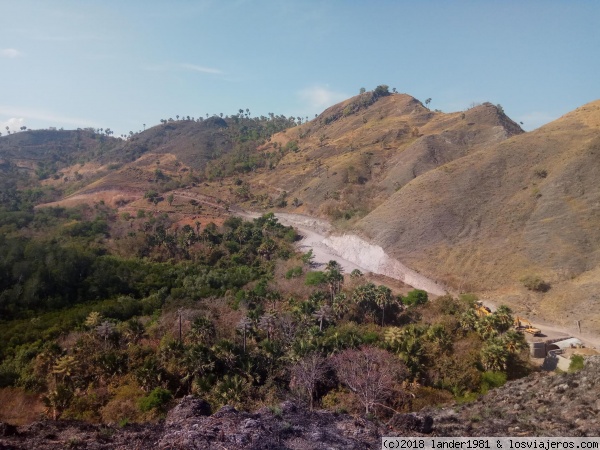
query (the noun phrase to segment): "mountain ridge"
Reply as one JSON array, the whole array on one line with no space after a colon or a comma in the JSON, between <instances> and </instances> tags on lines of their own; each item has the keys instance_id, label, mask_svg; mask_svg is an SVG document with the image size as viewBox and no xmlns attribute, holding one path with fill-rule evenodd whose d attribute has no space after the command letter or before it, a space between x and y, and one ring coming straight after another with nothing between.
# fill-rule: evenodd
<instances>
[{"instance_id":1,"label":"mountain ridge","mask_svg":"<svg viewBox=\"0 0 600 450\"><path fill-rule=\"evenodd\" d=\"M157 189L164 195L175 192L175 207L163 203L150 207L183 217L204 214L197 208L185 206L186 198L177 196L183 185L192 196L216 198L224 205L207 216L213 221L226 216L226 205L238 204L250 210L280 210L330 219L339 232L351 232L367 238L413 269L460 292L473 291L539 319L571 324L585 318L590 330L600 331L600 317L582 312L599 301L600 236L596 227L599 211L600 186L596 183L600 142L600 101L593 101L536 130L526 133L497 106L487 103L454 113L431 111L411 95L389 93L378 88L329 107L315 119L245 144L233 132L254 121L238 116L223 119L216 117L199 122L168 122L152 127L104 154L93 156L107 171L112 153L119 166L105 173L92 166L90 178L71 185L77 165L71 166L69 180L48 178L48 184L58 189L70 185L69 195L54 205L103 200L130 211L150 208L144 193ZM544 292L526 288L523 279L539 277L550 288ZM210 129L204 137L195 136L198 128ZM572 293L578 300L569 302Z\"/></svg>"}]
</instances>

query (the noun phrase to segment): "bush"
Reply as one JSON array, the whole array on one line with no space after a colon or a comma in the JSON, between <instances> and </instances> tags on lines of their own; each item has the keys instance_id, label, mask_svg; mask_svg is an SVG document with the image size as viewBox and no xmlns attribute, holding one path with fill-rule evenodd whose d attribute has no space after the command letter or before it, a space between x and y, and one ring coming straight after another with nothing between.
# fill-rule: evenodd
<instances>
[{"instance_id":1,"label":"bush","mask_svg":"<svg viewBox=\"0 0 600 450\"><path fill-rule=\"evenodd\" d=\"M568 370L569 373L577 372L583 369L584 365L584 360L583 356L579 355L572 355L570 360L570 364Z\"/></svg>"},{"instance_id":2,"label":"bush","mask_svg":"<svg viewBox=\"0 0 600 450\"><path fill-rule=\"evenodd\" d=\"M528 290L540 292L546 292L550 289L550 285L538 276L530 275L525 277L520 280Z\"/></svg>"},{"instance_id":3,"label":"bush","mask_svg":"<svg viewBox=\"0 0 600 450\"><path fill-rule=\"evenodd\" d=\"M402 300L403 304L410 306L416 306L424 304L428 301L428 295L426 291L418 289L416 289L409 292L406 297L403 297Z\"/></svg>"},{"instance_id":4,"label":"bush","mask_svg":"<svg viewBox=\"0 0 600 450\"><path fill-rule=\"evenodd\" d=\"M316 286L321 284L325 284L327 281L327 277L325 273L320 271L315 271L313 272L308 272L306 276L305 283L306 285L311 286Z\"/></svg>"},{"instance_id":5,"label":"bush","mask_svg":"<svg viewBox=\"0 0 600 450\"><path fill-rule=\"evenodd\" d=\"M486 393L491 389L500 387L506 383L507 379L507 375L503 372L487 371L482 374L481 383L481 391L484 395Z\"/></svg>"},{"instance_id":6,"label":"bush","mask_svg":"<svg viewBox=\"0 0 600 450\"><path fill-rule=\"evenodd\" d=\"M284 278L288 279L300 277L303 273L303 268L300 266L296 266L287 271Z\"/></svg>"},{"instance_id":7,"label":"bush","mask_svg":"<svg viewBox=\"0 0 600 450\"><path fill-rule=\"evenodd\" d=\"M141 410L145 412L149 411L155 408L160 408L166 405L172 398L171 392L163 388L157 387L147 396L141 398L138 403Z\"/></svg>"}]
</instances>

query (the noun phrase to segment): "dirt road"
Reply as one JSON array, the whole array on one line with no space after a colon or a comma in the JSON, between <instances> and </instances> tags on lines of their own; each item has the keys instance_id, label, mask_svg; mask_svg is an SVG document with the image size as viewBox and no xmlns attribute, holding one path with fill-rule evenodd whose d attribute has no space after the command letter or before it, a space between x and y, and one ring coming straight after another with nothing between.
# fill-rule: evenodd
<instances>
[{"instance_id":1,"label":"dirt road","mask_svg":"<svg viewBox=\"0 0 600 450\"><path fill-rule=\"evenodd\" d=\"M443 295L447 292L445 288L434 281L421 275L385 254L381 247L373 245L354 235L332 235L331 225L326 221L308 216L288 213L275 213L281 224L295 227L303 237L297 246L301 251L306 252L312 249L317 264L324 265L331 260L337 261L344 269L348 273L355 269L381 274L402 281L415 288L421 289L436 295ZM579 339L588 347L600 349L600 337L545 323L532 323L533 326L541 329L545 336L542 340L565 337L574 337ZM256 218L262 214L232 208L232 212L237 215L248 218ZM485 304L493 310L498 306L487 300Z\"/></svg>"},{"instance_id":2,"label":"dirt road","mask_svg":"<svg viewBox=\"0 0 600 450\"><path fill-rule=\"evenodd\" d=\"M276 213L279 222L285 225L295 227L303 237L297 246L301 251L306 252L312 249L315 257L314 262L320 265L324 265L331 260L337 261L344 269L347 274L355 269L365 272L370 272L387 276L401 281L415 288L424 290L435 295L444 295L447 291L443 286L407 267L400 262L388 256L381 247L372 244L355 235L348 234L340 235L331 235L331 225L323 220L303 215L287 213ZM248 218L260 217L260 213L251 212L232 208L232 213Z\"/></svg>"}]
</instances>

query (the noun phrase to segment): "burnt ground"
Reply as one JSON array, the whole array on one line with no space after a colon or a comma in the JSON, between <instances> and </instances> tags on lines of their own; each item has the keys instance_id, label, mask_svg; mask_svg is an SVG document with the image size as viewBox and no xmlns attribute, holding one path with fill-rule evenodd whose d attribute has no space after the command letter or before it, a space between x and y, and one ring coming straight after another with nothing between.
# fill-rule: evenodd
<instances>
[{"instance_id":1,"label":"burnt ground","mask_svg":"<svg viewBox=\"0 0 600 450\"><path fill-rule=\"evenodd\" d=\"M584 370L571 374L560 374L539 372L523 379L512 381L471 403L426 409L417 414L398 414L386 424L376 423L365 418L325 411L312 411L291 402L285 402L276 407L261 409L253 413L241 412L227 405L212 415L209 404L201 399L186 396L160 423L132 424L122 427L107 425L96 425L70 421L43 421L20 427L0 423L0 449L149 449L345 449L369 449L380 448L382 436L600 436L600 356L587 358Z\"/></svg>"}]
</instances>

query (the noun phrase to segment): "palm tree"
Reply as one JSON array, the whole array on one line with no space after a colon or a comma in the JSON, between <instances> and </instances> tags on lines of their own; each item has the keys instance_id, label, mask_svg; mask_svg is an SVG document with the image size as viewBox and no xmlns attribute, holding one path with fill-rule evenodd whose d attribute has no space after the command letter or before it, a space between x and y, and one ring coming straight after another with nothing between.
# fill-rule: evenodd
<instances>
[{"instance_id":1,"label":"palm tree","mask_svg":"<svg viewBox=\"0 0 600 450\"><path fill-rule=\"evenodd\" d=\"M244 316L238 323L237 325L237 329L242 333L243 337L243 352L246 353L247 332L251 330L252 326L252 322L249 318L248 316Z\"/></svg>"},{"instance_id":2,"label":"palm tree","mask_svg":"<svg viewBox=\"0 0 600 450\"><path fill-rule=\"evenodd\" d=\"M189 389L191 389L191 382L194 378L204 376L212 372L215 367L214 355L212 353L206 346L199 344L195 344L185 349L185 352L182 358L178 359L177 367L181 376L180 383L189 385Z\"/></svg>"},{"instance_id":3,"label":"palm tree","mask_svg":"<svg viewBox=\"0 0 600 450\"><path fill-rule=\"evenodd\" d=\"M334 298L333 304L332 308L336 318L340 318L349 311L349 302L347 301L347 297L345 293L338 293Z\"/></svg>"},{"instance_id":4,"label":"palm tree","mask_svg":"<svg viewBox=\"0 0 600 450\"><path fill-rule=\"evenodd\" d=\"M331 303L333 303L334 295L341 291L341 286L344 280L343 275L343 268L336 260L331 260L327 263L326 268L327 280L330 287L331 299Z\"/></svg>"},{"instance_id":5,"label":"palm tree","mask_svg":"<svg viewBox=\"0 0 600 450\"><path fill-rule=\"evenodd\" d=\"M212 321L206 317L201 316L196 318L192 324L188 335L193 341L197 343L201 343L207 345L211 345L215 337L215 329L214 325Z\"/></svg>"},{"instance_id":6,"label":"palm tree","mask_svg":"<svg viewBox=\"0 0 600 450\"><path fill-rule=\"evenodd\" d=\"M56 360L52 368L52 373L55 375L60 375L63 382L71 378L77 368L76 357L68 355L64 355Z\"/></svg>"},{"instance_id":7,"label":"palm tree","mask_svg":"<svg viewBox=\"0 0 600 450\"><path fill-rule=\"evenodd\" d=\"M276 318L275 314L271 313L266 313L260 317L258 327L267 333L267 340L270 340L276 324Z\"/></svg>"},{"instance_id":8,"label":"palm tree","mask_svg":"<svg viewBox=\"0 0 600 450\"><path fill-rule=\"evenodd\" d=\"M510 330L501 336L501 343L508 352L512 354L516 354L528 347L528 345L524 338L523 334L522 334L515 330Z\"/></svg>"},{"instance_id":9,"label":"palm tree","mask_svg":"<svg viewBox=\"0 0 600 450\"><path fill-rule=\"evenodd\" d=\"M398 327L388 327L384 333L384 339L386 343L390 346L390 348L394 349L398 348L402 340L403 336L402 329Z\"/></svg>"},{"instance_id":10,"label":"palm tree","mask_svg":"<svg viewBox=\"0 0 600 450\"><path fill-rule=\"evenodd\" d=\"M391 289L385 286L381 285L376 288L375 293L375 297L374 299L376 303L381 309L382 313L381 324L382 328L384 325L384 320L385 308L393 303L394 300Z\"/></svg>"},{"instance_id":11,"label":"palm tree","mask_svg":"<svg viewBox=\"0 0 600 450\"><path fill-rule=\"evenodd\" d=\"M93 328L97 327L100 323L102 317L100 313L96 311L92 311L87 317L84 323L87 327Z\"/></svg>"},{"instance_id":12,"label":"palm tree","mask_svg":"<svg viewBox=\"0 0 600 450\"><path fill-rule=\"evenodd\" d=\"M502 371L506 370L508 358L508 352L501 342L496 339L493 339L483 347L480 354L482 364L486 370L493 371Z\"/></svg>"},{"instance_id":13,"label":"palm tree","mask_svg":"<svg viewBox=\"0 0 600 450\"><path fill-rule=\"evenodd\" d=\"M104 339L105 347L106 349L108 339L112 334L114 330L114 326L111 322L107 321L103 321L100 325L96 327L96 331L99 336Z\"/></svg>"},{"instance_id":14,"label":"palm tree","mask_svg":"<svg viewBox=\"0 0 600 450\"><path fill-rule=\"evenodd\" d=\"M443 353L449 351L452 347L452 340L443 325L437 324L432 326L427 330L426 335L427 339L431 342L437 347L438 351Z\"/></svg>"},{"instance_id":15,"label":"palm tree","mask_svg":"<svg viewBox=\"0 0 600 450\"><path fill-rule=\"evenodd\" d=\"M500 305L497 309L493 314L495 316L497 325L500 332L504 332L510 329L513 324L514 320L513 318L511 309L505 305Z\"/></svg>"},{"instance_id":16,"label":"palm tree","mask_svg":"<svg viewBox=\"0 0 600 450\"><path fill-rule=\"evenodd\" d=\"M476 329L476 325L478 321L478 317L474 309L470 309L463 313L460 319L460 328L463 332L467 333Z\"/></svg>"},{"instance_id":17,"label":"palm tree","mask_svg":"<svg viewBox=\"0 0 600 450\"><path fill-rule=\"evenodd\" d=\"M498 323L497 318L492 315L479 318L476 324L476 331L484 341L492 338L498 335Z\"/></svg>"},{"instance_id":18,"label":"palm tree","mask_svg":"<svg viewBox=\"0 0 600 450\"><path fill-rule=\"evenodd\" d=\"M314 318L319 321L319 331L322 331L323 326L323 322L331 320L332 315L332 311L330 306L328 305L322 305L313 315Z\"/></svg>"}]
</instances>

